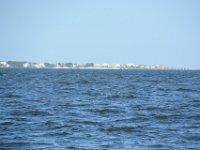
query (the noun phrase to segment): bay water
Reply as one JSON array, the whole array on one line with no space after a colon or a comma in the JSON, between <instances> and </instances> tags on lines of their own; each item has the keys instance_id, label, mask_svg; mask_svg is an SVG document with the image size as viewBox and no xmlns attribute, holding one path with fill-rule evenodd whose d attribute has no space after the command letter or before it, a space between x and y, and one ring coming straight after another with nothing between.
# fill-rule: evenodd
<instances>
[{"instance_id":1,"label":"bay water","mask_svg":"<svg viewBox=\"0 0 200 150\"><path fill-rule=\"evenodd\" d=\"M72 70L40 69L0 69L0 149L62 149L128 149L141 150L146 149L150 150L161 149L169 150L174 149L178 150L189 149L193 150L200 149L200 71L169 71L165 70L161 71L145 70Z\"/></svg>"}]
</instances>

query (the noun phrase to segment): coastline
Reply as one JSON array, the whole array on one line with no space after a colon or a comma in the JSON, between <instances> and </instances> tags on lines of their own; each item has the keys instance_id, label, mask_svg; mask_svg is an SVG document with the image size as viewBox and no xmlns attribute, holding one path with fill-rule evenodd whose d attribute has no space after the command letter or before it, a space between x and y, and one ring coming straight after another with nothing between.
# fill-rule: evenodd
<instances>
[{"instance_id":1,"label":"coastline","mask_svg":"<svg viewBox=\"0 0 200 150\"><path fill-rule=\"evenodd\" d=\"M88 63L84 64L70 63L54 63L56 64L48 63L39 63L23 61L0 61L0 68L15 68L34 69L71 69L90 70L200 70L198 69L179 68L172 67L168 67L163 65L156 65L132 64L100 64Z\"/></svg>"}]
</instances>

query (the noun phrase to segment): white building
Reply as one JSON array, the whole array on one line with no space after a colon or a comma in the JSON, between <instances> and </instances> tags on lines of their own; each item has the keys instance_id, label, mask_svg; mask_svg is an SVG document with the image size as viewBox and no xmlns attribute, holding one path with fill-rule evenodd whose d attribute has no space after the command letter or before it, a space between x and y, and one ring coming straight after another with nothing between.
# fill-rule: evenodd
<instances>
[{"instance_id":1,"label":"white building","mask_svg":"<svg viewBox=\"0 0 200 150\"><path fill-rule=\"evenodd\" d=\"M30 63L24 63L23 66L25 68L31 67Z\"/></svg>"},{"instance_id":2,"label":"white building","mask_svg":"<svg viewBox=\"0 0 200 150\"><path fill-rule=\"evenodd\" d=\"M10 66L7 62L1 61L0 62L0 68L9 68Z\"/></svg>"},{"instance_id":3,"label":"white building","mask_svg":"<svg viewBox=\"0 0 200 150\"><path fill-rule=\"evenodd\" d=\"M37 64L32 64L32 67L37 68L45 68L45 64L43 63L35 63Z\"/></svg>"}]
</instances>

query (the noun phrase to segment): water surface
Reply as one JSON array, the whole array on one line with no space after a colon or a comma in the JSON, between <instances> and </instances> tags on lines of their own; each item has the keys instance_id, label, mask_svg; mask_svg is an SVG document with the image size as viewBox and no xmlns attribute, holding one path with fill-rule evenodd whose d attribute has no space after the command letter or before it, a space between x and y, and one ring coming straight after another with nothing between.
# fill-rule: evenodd
<instances>
[{"instance_id":1,"label":"water surface","mask_svg":"<svg viewBox=\"0 0 200 150\"><path fill-rule=\"evenodd\" d=\"M199 149L200 145L200 71L160 71L114 70L65 70L31 69L0 69L0 149L135 149L141 150L146 149L150 150L161 149Z\"/></svg>"}]
</instances>

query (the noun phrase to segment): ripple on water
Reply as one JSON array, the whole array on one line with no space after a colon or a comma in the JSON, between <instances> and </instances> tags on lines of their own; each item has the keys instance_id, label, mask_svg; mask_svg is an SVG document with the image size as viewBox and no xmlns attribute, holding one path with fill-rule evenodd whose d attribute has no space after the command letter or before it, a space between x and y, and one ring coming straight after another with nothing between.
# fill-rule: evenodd
<instances>
[{"instance_id":1,"label":"ripple on water","mask_svg":"<svg viewBox=\"0 0 200 150\"><path fill-rule=\"evenodd\" d=\"M104 108L100 109L92 109L92 111L101 115L102 114L113 114L118 115L116 114L122 113L122 110L118 109L110 108Z\"/></svg>"},{"instance_id":2,"label":"ripple on water","mask_svg":"<svg viewBox=\"0 0 200 150\"><path fill-rule=\"evenodd\" d=\"M21 95L13 94L7 94L3 96L5 97L3 98L22 98L22 96Z\"/></svg>"},{"instance_id":3,"label":"ripple on water","mask_svg":"<svg viewBox=\"0 0 200 150\"><path fill-rule=\"evenodd\" d=\"M115 94L107 96L107 99L112 100L126 100L124 99L129 100L133 100L138 98L138 96L131 94Z\"/></svg>"},{"instance_id":4,"label":"ripple on water","mask_svg":"<svg viewBox=\"0 0 200 150\"><path fill-rule=\"evenodd\" d=\"M185 92L198 92L196 90L187 88L177 88L176 91Z\"/></svg>"},{"instance_id":5,"label":"ripple on water","mask_svg":"<svg viewBox=\"0 0 200 150\"><path fill-rule=\"evenodd\" d=\"M43 110L16 110L10 113L12 114L9 115L14 116L39 116L37 117L42 116L48 116L53 115L47 111Z\"/></svg>"},{"instance_id":6,"label":"ripple on water","mask_svg":"<svg viewBox=\"0 0 200 150\"><path fill-rule=\"evenodd\" d=\"M118 127L110 127L103 129L107 132L119 132L126 133L130 134L134 132L141 132L139 131L143 130L143 128L139 126L134 126L136 127L130 126L122 126Z\"/></svg>"},{"instance_id":7,"label":"ripple on water","mask_svg":"<svg viewBox=\"0 0 200 150\"><path fill-rule=\"evenodd\" d=\"M184 117L182 114L158 114L153 116L155 117L154 118L157 120L168 120L181 119Z\"/></svg>"}]
</instances>

